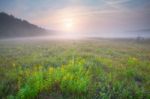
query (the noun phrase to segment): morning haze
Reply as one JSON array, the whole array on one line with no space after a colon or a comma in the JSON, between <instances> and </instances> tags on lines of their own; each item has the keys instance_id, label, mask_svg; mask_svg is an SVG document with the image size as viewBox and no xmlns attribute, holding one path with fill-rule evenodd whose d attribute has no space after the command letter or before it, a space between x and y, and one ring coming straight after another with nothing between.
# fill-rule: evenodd
<instances>
[{"instance_id":1,"label":"morning haze","mask_svg":"<svg viewBox=\"0 0 150 99\"><path fill-rule=\"evenodd\" d=\"M0 10L9 14L11 14L16 17L26 20L33 24L38 25L38 26L49 30L60 31L61 31L60 35L71 36L86 36L107 37L134 37L141 36L145 37L150 36L150 31L140 31L142 30L146 30L150 29L150 19L149 21L150 13L150 1L148 0L81 0L54 0L56 1L50 0L37 0L36 2L32 0L1 0L0 3ZM138 31L136 32L133 31Z\"/></svg>"},{"instance_id":2,"label":"morning haze","mask_svg":"<svg viewBox=\"0 0 150 99\"><path fill-rule=\"evenodd\" d=\"M150 0L0 0L0 99L150 99L150 19Z\"/></svg>"}]
</instances>

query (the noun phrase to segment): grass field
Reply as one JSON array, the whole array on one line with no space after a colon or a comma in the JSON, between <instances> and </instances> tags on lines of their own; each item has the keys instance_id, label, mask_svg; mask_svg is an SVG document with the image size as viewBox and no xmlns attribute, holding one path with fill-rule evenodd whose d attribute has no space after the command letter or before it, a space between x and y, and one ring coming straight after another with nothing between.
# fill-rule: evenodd
<instances>
[{"instance_id":1,"label":"grass field","mask_svg":"<svg viewBox=\"0 0 150 99\"><path fill-rule=\"evenodd\" d=\"M15 40L12 41L8 40L0 41L0 99L150 99L150 41L137 42L136 40L126 39L98 39L76 40L33 40L23 40L19 41Z\"/></svg>"}]
</instances>

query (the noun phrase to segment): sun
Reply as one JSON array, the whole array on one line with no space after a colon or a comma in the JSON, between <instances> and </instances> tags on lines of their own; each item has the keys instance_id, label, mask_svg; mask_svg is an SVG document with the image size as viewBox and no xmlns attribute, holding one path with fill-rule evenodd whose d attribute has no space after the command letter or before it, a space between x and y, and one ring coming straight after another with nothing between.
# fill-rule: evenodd
<instances>
[{"instance_id":1,"label":"sun","mask_svg":"<svg viewBox=\"0 0 150 99\"><path fill-rule=\"evenodd\" d=\"M72 31L74 27L74 22L72 18L66 18L68 19L64 19L64 26L65 30L70 31Z\"/></svg>"}]
</instances>

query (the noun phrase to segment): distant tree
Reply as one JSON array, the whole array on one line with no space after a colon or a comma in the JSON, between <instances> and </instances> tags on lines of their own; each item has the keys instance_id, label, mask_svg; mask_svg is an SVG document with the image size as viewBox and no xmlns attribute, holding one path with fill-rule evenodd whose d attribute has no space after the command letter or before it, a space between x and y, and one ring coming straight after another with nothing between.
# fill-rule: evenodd
<instances>
[{"instance_id":1,"label":"distant tree","mask_svg":"<svg viewBox=\"0 0 150 99\"><path fill-rule=\"evenodd\" d=\"M136 39L137 42L143 42L144 41L144 37L140 36L137 36Z\"/></svg>"}]
</instances>

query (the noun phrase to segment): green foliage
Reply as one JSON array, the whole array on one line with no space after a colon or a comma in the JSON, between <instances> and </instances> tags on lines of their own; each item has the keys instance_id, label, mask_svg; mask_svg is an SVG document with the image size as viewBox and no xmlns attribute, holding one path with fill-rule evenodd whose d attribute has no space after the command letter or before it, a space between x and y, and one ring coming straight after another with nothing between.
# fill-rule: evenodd
<instances>
[{"instance_id":1,"label":"green foliage","mask_svg":"<svg viewBox=\"0 0 150 99\"><path fill-rule=\"evenodd\" d=\"M68 93L75 93L79 94L86 93L88 91L88 87L90 80L90 76L88 74L88 70L85 70L84 66L83 68L83 64L80 60L79 63L78 63L74 65L70 64L67 66L61 68L62 74L63 74L61 84L61 88L63 92Z\"/></svg>"},{"instance_id":2,"label":"green foliage","mask_svg":"<svg viewBox=\"0 0 150 99\"><path fill-rule=\"evenodd\" d=\"M37 95L38 95L38 93L42 90L44 86L44 82L43 73L40 69L39 71L37 70L33 70L31 74L30 75L29 77L28 75L26 81L22 82L24 84L22 84L20 89L18 93L18 97L22 99L33 98Z\"/></svg>"},{"instance_id":3,"label":"green foliage","mask_svg":"<svg viewBox=\"0 0 150 99\"><path fill-rule=\"evenodd\" d=\"M17 95L17 97L22 99L33 98L38 95L41 91L46 90L52 90L57 92L59 91L65 94L70 94L79 95L87 93L88 89L88 86L90 82L90 77L88 74L88 70L85 70L85 68L83 66L84 63L81 61L79 61L73 65L71 62L67 65L64 65L60 67L55 68L53 67L49 67L48 70L43 70L42 67L35 68L35 69L29 72L33 72L29 75L26 74L26 80L21 83L23 83L21 86Z\"/></svg>"},{"instance_id":4,"label":"green foliage","mask_svg":"<svg viewBox=\"0 0 150 99\"><path fill-rule=\"evenodd\" d=\"M134 42L123 41L117 42L112 40L108 41L94 40L88 40L86 41L52 41L34 42L30 44L25 42L6 42L4 43L0 42L0 99L45 99L49 98L64 99L150 99L150 73L150 46L146 44L141 45Z\"/></svg>"}]
</instances>

